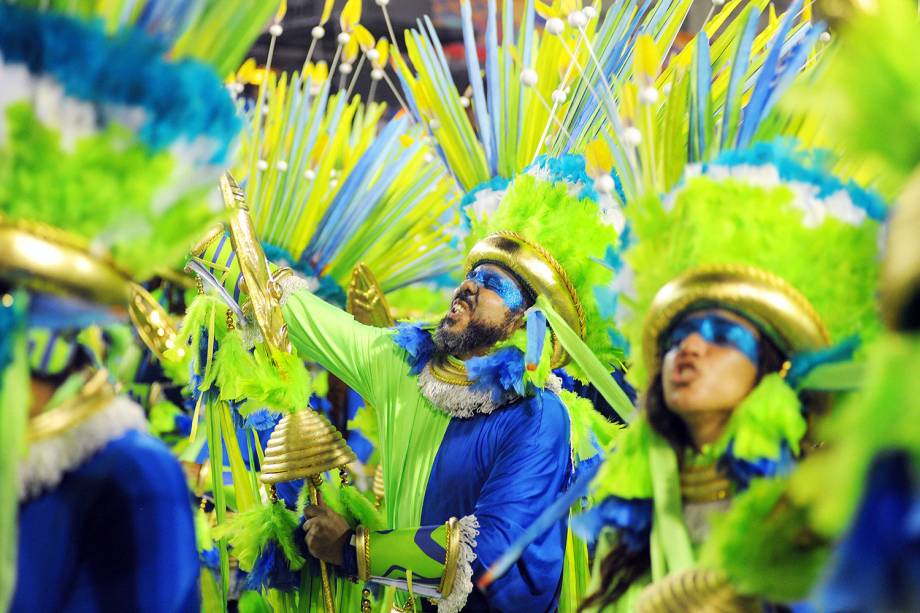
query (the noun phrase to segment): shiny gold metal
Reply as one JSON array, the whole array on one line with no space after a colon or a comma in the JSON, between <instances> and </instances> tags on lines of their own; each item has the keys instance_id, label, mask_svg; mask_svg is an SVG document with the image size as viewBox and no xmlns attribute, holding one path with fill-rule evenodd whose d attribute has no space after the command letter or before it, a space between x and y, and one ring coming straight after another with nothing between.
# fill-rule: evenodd
<instances>
[{"instance_id":1,"label":"shiny gold metal","mask_svg":"<svg viewBox=\"0 0 920 613\"><path fill-rule=\"evenodd\" d=\"M378 464L375 470L372 486L372 491L375 497L376 502L375 506L379 508L383 501L385 493L383 470L383 464Z\"/></svg>"},{"instance_id":2,"label":"shiny gold metal","mask_svg":"<svg viewBox=\"0 0 920 613\"><path fill-rule=\"evenodd\" d=\"M356 459L354 452L349 448L341 435L321 413L311 410L304 410L285 416L273 433L266 448L262 469L261 480L265 483L271 484L303 478L309 478L327 471L343 467Z\"/></svg>"},{"instance_id":3,"label":"shiny gold metal","mask_svg":"<svg viewBox=\"0 0 920 613\"><path fill-rule=\"evenodd\" d=\"M24 285L34 290L76 297L95 303L107 305L122 305L128 300L130 275L121 269L109 257L94 254L87 242L63 230L40 223L9 219L0 214L0 277L19 285Z\"/></svg>"},{"instance_id":4,"label":"shiny gold metal","mask_svg":"<svg viewBox=\"0 0 920 613\"><path fill-rule=\"evenodd\" d=\"M895 208L888 229L886 255L882 266L880 282L880 308L885 323L894 330L913 331L920 329L920 238L920 168L914 174L899 199L899 206Z\"/></svg>"},{"instance_id":5,"label":"shiny gold metal","mask_svg":"<svg viewBox=\"0 0 920 613\"><path fill-rule=\"evenodd\" d=\"M464 363L460 360L452 356L438 356L430 362L430 373L437 379L442 382L454 385L467 386L471 385Z\"/></svg>"},{"instance_id":6,"label":"shiny gold metal","mask_svg":"<svg viewBox=\"0 0 920 613\"><path fill-rule=\"evenodd\" d=\"M392 315L384 293L372 271L363 263L358 263L353 270L347 294L346 310L354 316L355 320L366 325L377 327L390 327L396 324Z\"/></svg>"},{"instance_id":7,"label":"shiny gold metal","mask_svg":"<svg viewBox=\"0 0 920 613\"><path fill-rule=\"evenodd\" d=\"M715 264L702 266L689 270L661 288L651 304L644 323L643 342L644 357L649 373L656 373L660 366L662 337L680 315L692 309L712 307L733 310L748 319L775 342L788 355L803 350L814 350L828 346L830 341L826 328L813 307L803 295L780 277L752 266L731 264Z\"/></svg>"},{"instance_id":8,"label":"shiny gold metal","mask_svg":"<svg viewBox=\"0 0 920 613\"><path fill-rule=\"evenodd\" d=\"M451 517L446 523L446 550L444 572L438 590L445 598L451 594L455 581L458 567L461 544L461 535L460 524L456 517Z\"/></svg>"},{"instance_id":9,"label":"shiny gold metal","mask_svg":"<svg viewBox=\"0 0 920 613\"><path fill-rule=\"evenodd\" d=\"M583 307L577 295L574 285L563 268L543 246L528 240L515 232L504 231L490 235L473 246L466 260L467 272L482 263L493 263L513 271L528 287L533 294L545 296L568 324L582 339L586 338L586 318ZM558 339L553 334L553 351L551 363L553 368L561 367L568 362L569 358Z\"/></svg>"},{"instance_id":10,"label":"shiny gold metal","mask_svg":"<svg viewBox=\"0 0 920 613\"><path fill-rule=\"evenodd\" d=\"M289 352L291 347L288 339L284 320L280 305L281 292L276 280L272 278L270 267L260 243L246 203L244 192L229 173L225 173L220 180L220 190L226 206L231 212L228 223L230 231L231 243L237 256L237 260L243 276L249 301L249 307L268 345L277 350Z\"/></svg>"},{"instance_id":11,"label":"shiny gold metal","mask_svg":"<svg viewBox=\"0 0 920 613\"><path fill-rule=\"evenodd\" d=\"M357 525L355 533L355 539L357 558L358 579L363 582L369 581L370 575L370 536L366 528L362 525Z\"/></svg>"},{"instance_id":12,"label":"shiny gold metal","mask_svg":"<svg viewBox=\"0 0 920 613\"><path fill-rule=\"evenodd\" d=\"M635 612L640 613L747 613L761 610L761 605L754 599L738 595L722 572L708 569L692 569L668 576L647 586L641 593L635 605Z\"/></svg>"},{"instance_id":13,"label":"shiny gold metal","mask_svg":"<svg viewBox=\"0 0 920 613\"><path fill-rule=\"evenodd\" d=\"M129 284L130 298L128 305L128 313L138 335L151 352L160 360L166 360L166 351L176 348L177 338L177 332L168 313L151 294L138 284L133 282Z\"/></svg>"},{"instance_id":14,"label":"shiny gold metal","mask_svg":"<svg viewBox=\"0 0 920 613\"><path fill-rule=\"evenodd\" d=\"M32 417L29 421L27 433L27 443L32 444L67 431L84 421L109 405L116 396L116 390L108 380L108 372L103 369L94 373L83 386L77 394L56 407Z\"/></svg>"},{"instance_id":15,"label":"shiny gold metal","mask_svg":"<svg viewBox=\"0 0 920 613\"><path fill-rule=\"evenodd\" d=\"M715 464L703 467L685 467L681 469L680 478L681 495L684 502L691 503L707 503L727 499L731 494L731 483L729 479L718 471Z\"/></svg>"}]
</instances>

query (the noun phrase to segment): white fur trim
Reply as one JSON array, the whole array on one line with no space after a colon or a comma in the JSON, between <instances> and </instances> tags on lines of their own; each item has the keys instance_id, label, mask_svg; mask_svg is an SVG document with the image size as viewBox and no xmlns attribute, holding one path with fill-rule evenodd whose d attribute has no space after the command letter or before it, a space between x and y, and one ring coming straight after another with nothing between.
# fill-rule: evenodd
<instances>
[{"instance_id":1,"label":"white fur trim","mask_svg":"<svg viewBox=\"0 0 920 613\"><path fill-rule=\"evenodd\" d=\"M500 406L494 402L491 391L472 390L470 386L456 385L440 381L431 373L430 364L426 364L418 376L418 384L420 393L436 407L452 417L463 418L469 418L476 414L490 414Z\"/></svg>"},{"instance_id":2,"label":"white fur trim","mask_svg":"<svg viewBox=\"0 0 920 613\"><path fill-rule=\"evenodd\" d=\"M71 428L55 436L41 440L29 446L27 455L19 464L19 501L24 502L56 487L65 474L78 468L111 441L120 437L130 430L147 432L147 422L141 407L125 396L117 396L105 407Z\"/></svg>"},{"instance_id":3,"label":"white fur trim","mask_svg":"<svg viewBox=\"0 0 920 613\"><path fill-rule=\"evenodd\" d=\"M472 590L472 564L476 558L475 549L477 545L476 537L479 533L479 523L475 515L469 515L459 519L460 531L460 550L455 579L451 593L445 598L438 602L438 613L457 613L465 606L468 596Z\"/></svg>"}]
</instances>

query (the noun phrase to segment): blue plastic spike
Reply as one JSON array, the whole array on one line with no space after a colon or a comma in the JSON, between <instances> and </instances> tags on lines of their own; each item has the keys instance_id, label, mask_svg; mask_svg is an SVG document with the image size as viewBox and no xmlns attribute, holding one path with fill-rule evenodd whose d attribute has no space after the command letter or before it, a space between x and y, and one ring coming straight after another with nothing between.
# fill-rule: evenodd
<instances>
[{"instance_id":1,"label":"blue plastic spike","mask_svg":"<svg viewBox=\"0 0 920 613\"><path fill-rule=\"evenodd\" d=\"M730 77L723 110L720 144L720 149L724 149L733 135L731 123L737 115L740 120L741 104L741 98L743 93L745 77L750 63L751 48L756 37L759 23L760 11L756 6L751 6L746 16L746 21L733 58Z\"/></svg>"},{"instance_id":2,"label":"blue plastic spike","mask_svg":"<svg viewBox=\"0 0 920 613\"><path fill-rule=\"evenodd\" d=\"M709 41L705 32L701 31L696 38L696 47L694 61L694 81L691 126L693 161L699 161L705 159L705 155L708 144L708 124L710 120L711 104L711 63Z\"/></svg>"},{"instance_id":3,"label":"blue plastic spike","mask_svg":"<svg viewBox=\"0 0 920 613\"><path fill-rule=\"evenodd\" d=\"M771 43L770 51L762 67L748 104L745 109L742 118L742 124L735 147L745 147L751 140L759 127L759 121L762 117L762 111L769 97L769 90L782 49L785 40L798 13L801 9L803 0L795 0L785 15L778 31Z\"/></svg>"},{"instance_id":4,"label":"blue plastic spike","mask_svg":"<svg viewBox=\"0 0 920 613\"><path fill-rule=\"evenodd\" d=\"M498 141L500 137L498 122L499 112L500 90L498 69L497 17L495 0L489 0L487 12L486 43L486 81L488 89L487 100L491 122L492 138L491 147L486 151L491 175L494 176L498 174Z\"/></svg>"},{"instance_id":5,"label":"blue plastic spike","mask_svg":"<svg viewBox=\"0 0 920 613\"><path fill-rule=\"evenodd\" d=\"M473 29L471 12L469 0L461 0L461 10L462 28L468 76L473 94L473 109L476 119L480 138L487 156L492 150L492 138L491 123L485 97L484 88Z\"/></svg>"}]
</instances>

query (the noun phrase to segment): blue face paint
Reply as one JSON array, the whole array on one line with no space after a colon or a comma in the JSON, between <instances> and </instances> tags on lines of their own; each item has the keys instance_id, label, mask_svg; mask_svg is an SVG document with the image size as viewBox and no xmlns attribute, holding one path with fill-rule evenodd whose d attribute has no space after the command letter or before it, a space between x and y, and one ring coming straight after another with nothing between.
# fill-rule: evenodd
<instances>
[{"instance_id":1,"label":"blue face paint","mask_svg":"<svg viewBox=\"0 0 920 613\"><path fill-rule=\"evenodd\" d=\"M684 320L670 331L663 349L667 352L678 347L688 337L694 333L698 334L708 343L736 349L742 353L754 364L758 365L759 343L754 333L742 324L725 317L715 314L690 317Z\"/></svg>"},{"instance_id":2,"label":"blue face paint","mask_svg":"<svg viewBox=\"0 0 920 613\"><path fill-rule=\"evenodd\" d=\"M490 290L498 294L505 304L510 310L515 311L522 309L524 305L524 297L521 290L515 280L507 275L495 270L489 269L479 266L468 273L466 279L474 283L482 288Z\"/></svg>"}]
</instances>

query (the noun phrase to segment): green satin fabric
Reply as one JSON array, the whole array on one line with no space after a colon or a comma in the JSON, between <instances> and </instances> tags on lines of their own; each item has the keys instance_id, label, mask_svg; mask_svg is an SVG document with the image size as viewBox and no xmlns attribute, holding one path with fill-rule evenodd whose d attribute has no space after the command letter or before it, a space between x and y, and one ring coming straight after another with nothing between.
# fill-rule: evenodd
<instances>
[{"instance_id":1,"label":"green satin fabric","mask_svg":"<svg viewBox=\"0 0 920 613\"><path fill-rule=\"evenodd\" d=\"M301 291L290 297L283 308L291 340L303 359L319 363L361 395L375 409L379 430L385 487L387 517L390 528L419 527L422 506L432 465L450 420L448 415L434 407L419 391L416 377L410 375L404 352L392 342L390 330L366 326L357 322L348 314L305 291Z\"/></svg>"},{"instance_id":2,"label":"green satin fabric","mask_svg":"<svg viewBox=\"0 0 920 613\"><path fill-rule=\"evenodd\" d=\"M565 321L552 307L548 300L543 296L538 296L536 305L543 311L552 330L573 361L576 362L589 379L591 384L599 391L604 398L625 421L631 422L635 411L632 403L626 394L611 376L609 367L604 365L600 361L590 349L568 325Z\"/></svg>"},{"instance_id":3,"label":"green satin fabric","mask_svg":"<svg viewBox=\"0 0 920 613\"><path fill-rule=\"evenodd\" d=\"M18 501L18 467L25 449L25 437L29 406L29 370L24 334L19 333L13 342L11 363L0 375L0 418L2 422L0 429L0 611L5 611L9 605L15 588L18 545L17 529Z\"/></svg>"}]
</instances>

